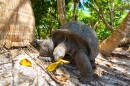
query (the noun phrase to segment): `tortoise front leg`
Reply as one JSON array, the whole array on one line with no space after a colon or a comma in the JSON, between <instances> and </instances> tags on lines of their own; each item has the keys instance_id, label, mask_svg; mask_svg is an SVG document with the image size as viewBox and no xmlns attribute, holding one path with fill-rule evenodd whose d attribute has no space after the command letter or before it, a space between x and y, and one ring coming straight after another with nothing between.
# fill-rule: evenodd
<instances>
[{"instance_id":1,"label":"tortoise front leg","mask_svg":"<svg viewBox=\"0 0 130 86\"><path fill-rule=\"evenodd\" d=\"M81 49L80 49L76 52L75 59L76 64L80 71L80 75L79 80L80 81L83 83L87 83L91 81L93 78L93 72L91 64L87 56L83 50Z\"/></svg>"},{"instance_id":2,"label":"tortoise front leg","mask_svg":"<svg viewBox=\"0 0 130 86\"><path fill-rule=\"evenodd\" d=\"M92 67L94 70L96 68L95 59L94 60L90 60Z\"/></svg>"}]
</instances>

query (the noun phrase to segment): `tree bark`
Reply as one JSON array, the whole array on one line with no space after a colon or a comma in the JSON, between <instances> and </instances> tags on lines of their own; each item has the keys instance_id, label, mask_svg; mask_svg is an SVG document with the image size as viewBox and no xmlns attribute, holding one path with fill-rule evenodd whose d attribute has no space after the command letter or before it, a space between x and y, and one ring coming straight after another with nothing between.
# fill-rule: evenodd
<instances>
[{"instance_id":1,"label":"tree bark","mask_svg":"<svg viewBox=\"0 0 130 86\"><path fill-rule=\"evenodd\" d=\"M111 55L109 54L118 46L120 42L126 35L129 31L130 29L130 11L125 18L119 26L116 31L115 31L107 38L100 44L100 47L101 53L105 56Z\"/></svg>"},{"instance_id":2,"label":"tree bark","mask_svg":"<svg viewBox=\"0 0 130 86\"><path fill-rule=\"evenodd\" d=\"M67 23L66 16L65 4L65 0L57 0L58 12L60 20L61 25L63 25Z\"/></svg>"},{"instance_id":3,"label":"tree bark","mask_svg":"<svg viewBox=\"0 0 130 86\"><path fill-rule=\"evenodd\" d=\"M126 35L125 39L124 37L123 39L119 45L119 47L130 47L130 32Z\"/></svg>"},{"instance_id":4,"label":"tree bark","mask_svg":"<svg viewBox=\"0 0 130 86\"><path fill-rule=\"evenodd\" d=\"M79 0L73 0L74 4L73 16L72 20L77 20L77 13L76 13L78 2L79 4Z\"/></svg>"},{"instance_id":5,"label":"tree bark","mask_svg":"<svg viewBox=\"0 0 130 86\"><path fill-rule=\"evenodd\" d=\"M97 8L96 10L100 15L99 16L106 26L111 32L114 32L114 28L107 22L102 8L98 2L97 0L94 1L97 6L98 6L99 10Z\"/></svg>"},{"instance_id":6,"label":"tree bark","mask_svg":"<svg viewBox=\"0 0 130 86\"><path fill-rule=\"evenodd\" d=\"M8 48L15 47L13 46L17 47L21 47L31 45L29 44L35 40L34 31L35 21L32 9L30 0L19 0L13 1L15 0L10 0L6 2L5 0L0 0L0 48L4 47Z\"/></svg>"},{"instance_id":7,"label":"tree bark","mask_svg":"<svg viewBox=\"0 0 130 86\"><path fill-rule=\"evenodd\" d=\"M110 11L114 10L114 0L112 0L111 5L109 1L107 1L108 5L109 12L110 18L110 24L113 28L114 27L113 24L114 14L115 13Z\"/></svg>"}]
</instances>

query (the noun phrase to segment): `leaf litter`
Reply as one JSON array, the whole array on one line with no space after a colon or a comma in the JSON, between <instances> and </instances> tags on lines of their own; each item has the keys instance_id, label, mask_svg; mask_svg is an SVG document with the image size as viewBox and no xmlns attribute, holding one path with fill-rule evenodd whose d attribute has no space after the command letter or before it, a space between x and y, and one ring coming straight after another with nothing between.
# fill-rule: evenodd
<instances>
[{"instance_id":1,"label":"leaf litter","mask_svg":"<svg viewBox=\"0 0 130 86\"><path fill-rule=\"evenodd\" d=\"M38 65L32 60L30 58L26 53L21 53L21 55L15 55L12 59L8 57L6 58L7 55L3 54L0 55L0 86L9 86L7 85L14 86L27 86L31 85L31 86L35 85L40 86L79 86L129 86L130 84L130 56L128 56L128 51L126 56L125 51L121 49L117 48L116 49L109 57L103 57L99 54L96 59L96 69L94 69L94 79L88 84L83 84L78 81L78 77L80 73L77 67L76 66L71 64L59 65L53 72L49 73L47 71L47 67L48 67L50 63L48 63L41 61L42 63L41 67ZM32 66L33 67L23 66L19 64L21 60L26 58L31 62ZM53 74L51 78L49 74ZM32 57L34 57L33 55ZM54 78L56 79L53 79Z\"/></svg>"}]
</instances>

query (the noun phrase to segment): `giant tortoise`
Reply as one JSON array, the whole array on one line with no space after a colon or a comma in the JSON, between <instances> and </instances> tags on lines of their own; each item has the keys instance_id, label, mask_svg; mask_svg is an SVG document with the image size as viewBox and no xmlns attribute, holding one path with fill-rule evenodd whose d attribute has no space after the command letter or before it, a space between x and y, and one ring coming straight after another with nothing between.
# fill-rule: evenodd
<instances>
[{"instance_id":1,"label":"giant tortoise","mask_svg":"<svg viewBox=\"0 0 130 86\"><path fill-rule=\"evenodd\" d=\"M80 75L79 80L84 83L91 81L93 77L93 71L92 67L95 67L95 59L99 52L98 39L94 30L85 24L81 22L76 21L72 21L59 28L61 29L58 29L52 32L52 38L47 40L40 44L42 48L41 49L40 51L42 56L45 57L44 60L49 61L53 59L56 61L60 58L64 58L66 54L70 54L71 56L71 58L73 58L76 64L80 71ZM48 56L47 58L47 54L49 54L49 58ZM50 56L51 56L53 57L50 58Z\"/></svg>"}]
</instances>

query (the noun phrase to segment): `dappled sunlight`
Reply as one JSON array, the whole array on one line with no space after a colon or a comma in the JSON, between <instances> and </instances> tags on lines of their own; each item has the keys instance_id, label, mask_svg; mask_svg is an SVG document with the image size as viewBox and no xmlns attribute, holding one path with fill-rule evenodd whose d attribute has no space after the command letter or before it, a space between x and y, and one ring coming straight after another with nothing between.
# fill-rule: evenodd
<instances>
[{"instance_id":1,"label":"dappled sunlight","mask_svg":"<svg viewBox=\"0 0 130 86\"><path fill-rule=\"evenodd\" d=\"M34 58L38 57L38 53L31 54L31 53L29 54L25 51L23 51L27 49L26 48L22 50L13 49L11 50L10 51L12 55L8 55L8 51L6 51L4 55L2 53L0 56L0 74L2 82L0 84L4 84L6 83L12 85L13 83L12 84L13 80L15 82L14 84L18 85L18 84L23 86L29 84L31 81L31 85L34 84L38 83L42 85L47 85L48 81L47 83L48 80L51 85L56 85L56 84L55 80L53 81L48 74L47 69L45 68L47 68L49 64L44 62L41 64L40 62L40 67L32 58L32 57ZM94 78L90 83L90 85L94 85L96 86L100 85L100 84L104 86L117 85L122 85L126 86L129 84L130 80L130 65L126 63L130 63L130 60L125 59L117 57L107 57L107 59L102 57L98 55L96 59L96 68L94 72ZM55 79L61 83L64 84L70 85L71 86L75 86L75 84L79 84L80 86L84 86L89 84L83 84L78 81L78 76L79 78L80 73L77 67L76 68L76 64L73 64L69 63L71 64L61 65L60 65L57 67L55 72L51 73L53 75L53 79ZM20 62L25 58L29 60L32 64L32 68L31 66L21 65ZM11 56L11 59L7 57ZM19 54L20 52L20 56Z\"/></svg>"},{"instance_id":2,"label":"dappled sunlight","mask_svg":"<svg viewBox=\"0 0 130 86\"><path fill-rule=\"evenodd\" d=\"M125 57L128 58L126 59L119 57L111 57L113 56L109 57L105 57L105 58L99 55L98 56L96 59L97 69L96 68L95 73L99 75L99 79L103 80L104 84L109 84L109 85L115 84L128 85L126 84L130 82L130 60L128 60L129 57Z\"/></svg>"},{"instance_id":3,"label":"dappled sunlight","mask_svg":"<svg viewBox=\"0 0 130 86\"><path fill-rule=\"evenodd\" d=\"M81 10L79 12L78 8L81 4L81 0L0 0L0 86L130 86L130 49L129 42L126 46L128 47L122 48L122 45L118 48L122 39L129 33L130 27L130 11L126 13L125 9L129 10L127 6L126 2L120 3L120 1L114 0L109 1L88 0L84 1L83 9L85 7L87 7L87 15ZM47 43L45 39L40 45L36 39L35 34L37 35L39 39L43 38L47 38L51 37ZM35 29L38 33L34 33ZM97 42L102 41L100 44ZM67 59L64 57L70 57ZM61 57L63 59L57 59Z\"/></svg>"},{"instance_id":4,"label":"dappled sunlight","mask_svg":"<svg viewBox=\"0 0 130 86\"><path fill-rule=\"evenodd\" d=\"M11 56L13 57L9 58L7 56L8 51L6 52L4 53L6 54L0 54L0 86L27 86L30 84L32 86L35 84L35 85L37 84L41 86L45 86L43 85L47 86L47 83L43 83L47 81L46 80L51 82L49 83L53 86L55 85L56 86L56 84L50 79L49 75L38 66L37 65L32 58L30 58L30 55L31 55L34 59L35 57L36 59L37 55L35 56L30 54L29 56L28 54L27 56L27 52L25 53L26 52L22 50L12 49L11 52L12 52ZM32 67L25 66L20 64L20 61L25 58L27 59L32 63ZM13 55L14 52L16 55ZM18 54L21 53L20 55ZM5 85L8 84L10 85ZM17 51L17 54L16 53ZM45 77L47 78L44 78Z\"/></svg>"}]
</instances>

